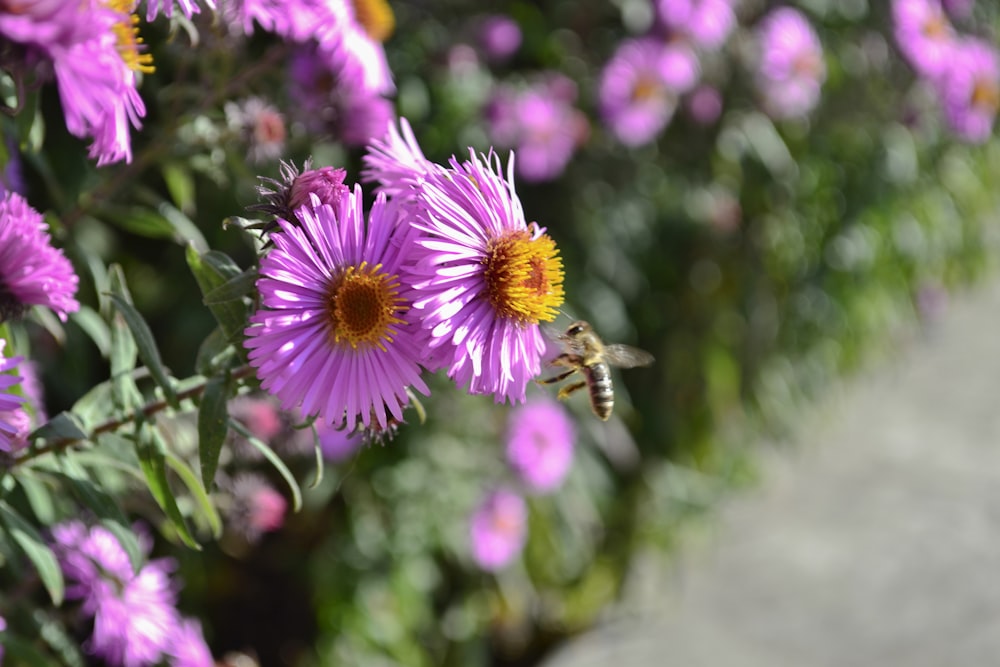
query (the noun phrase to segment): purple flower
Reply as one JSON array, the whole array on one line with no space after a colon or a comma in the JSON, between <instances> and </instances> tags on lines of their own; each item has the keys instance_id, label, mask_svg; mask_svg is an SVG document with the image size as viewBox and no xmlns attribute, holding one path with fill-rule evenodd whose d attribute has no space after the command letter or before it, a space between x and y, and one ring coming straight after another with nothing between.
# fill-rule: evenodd
<instances>
[{"instance_id":1,"label":"purple flower","mask_svg":"<svg viewBox=\"0 0 1000 667\"><path fill-rule=\"evenodd\" d=\"M169 577L172 566L167 560L150 561L135 573L124 549L112 533L100 526L89 528L76 520L52 528L53 544L67 583L66 598L82 600L82 613L93 617L93 632L86 649L111 665L126 667L142 667L155 664L169 647L177 631L179 620L175 607L176 593Z\"/></svg>"},{"instance_id":2,"label":"purple flower","mask_svg":"<svg viewBox=\"0 0 1000 667\"><path fill-rule=\"evenodd\" d=\"M827 77L822 48L817 35L804 15L795 9L784 7L773 11L763 18L758 30L761 52L757 81L767 112L776 118L789 118L803 115L812 109L819 100L821 86Z\"/></svg>"},{"instance_id":3,"label":"purple flower","mask_svg":"<svg viewBox=\"0 0 1000 667\"><path fill-rule=\"evenodd\" d=\"M479 567L488 571L497 571L508 565L522 550L526 540L528 512L524 499L515 493L505 489L499 489L488 495L475 510L471 518L470 527L471 551L474 560Z\"/></svg>"},{"instance_id":4,"label":"purple flower","mask_svg":"<svg viewBox=\"0 0 1000 667\"><path fill-rule=\"evenodd\" d=\"M520 28L517 22L508 16L499 14L484 17L479 26L477 33L480 48L485 57L494 62L502 62L513 56L521 45L522 35Z\"/></svg>"},{"instance_id":5,"label":"purple flower","mask_svg":"<svg viewBox=\"0 0 1000 667\"><path fill-rule=\"evenodd\" d=\"M679 60L669 55L661 41L649 38L623 41L602 71L599 87L599 104L602 118L614 135L623 143L630 146L638 146L653 140L669 123L675 111L679 92L669 82L683 80L684 71L678 68Z\"/></svg>"},{"instance_id":6,"label":"purple flower","mask_svg":"<svg viewBox=\"0 0 1000 667\"><path fill-rule=\"evenodd\" d=\"M975 0L942 0L943 8L952 16L958 18L965 18L971 15L975 5Z\"/></svg>"},{"instance_id":7,"label":"purple flower","mask_svg":"<svg viewBox=\"0 0 1000 667\"><path fill-rule=\"evenodd\" d=\"M10 390L22 381L22 377L16 374L18 367L23 361L23 357L14 357L8 358L3 356L3 351L6 344L6 340L0 339L0 452L12 453L23 448L23 419L21 415L25 414L22 406L24 399Z\"/></svg>"},{"instance_id":8,"label":"purple flower","mask_svg":"<svg viewBox=\"0 0 1000 667\"><path fill-rule=\"evenodd\" d=\"M153 72L151 57L146 53L134 25L132 11L134 3L127 0L60 2L45 1L19 4L17 12L0 12L0 35L23 45L32 60L49 60L56 79L68 131L77 137L93 137L89 156L96 158L99 166L123 160L129 162L132 156L128 125L139 128L146 109L136 89L136 72Z\"/></svg>"},{"instance_id":9,"label":"purple flower","mask_svg":"<svg viewBox=\"0 0 1000 667\"><path fill-rule=\"evenodd\" d=\"M573 107L577 95L575 83L560 75L552 75L522 91L506 86L499 87L489 102L486 112L491 139L496 145L515 149L518 157L516 164L518 174L528 181L536 182L550 180L559 176L573 155L577 146L587 135L589 127L585 116Z\"/></svg>"},{"instance_id":10,"label":"purple flower","mask_svg":"<svg viewBox=\"0 0 1000 667\"><path fill-rule=\"evenodd\" d=\"M311 159L306 159L301 172L294 163L281 161L279 167L281 180L264 177L258 177L263 183L256 189L264 202L250 207L251 210L262 211L287 220L295 220L295 210L311 201L311 195L316 195L322 204L336 205L344 194L349 193L349 187L344 184L347 171L341 168L323 167L313 169ZM277 222L264 226L264 231L272 231L278 228Z\"/></svg>"},{"instance_id":11,"label":"purple flower","mask_svg":"<svg viewBox=\"0 0 1000 667\"><path fill-rule=\"evenodd\" d=\"M226 508L226 516L232 528L251 542L257 541L263 533L275 531L283 525L287 504L285 498L261 475L254 473L239 473L228 484L224 485L230 494L230 502Z\"/></svg>"},{"instance_id":12,"label":"purple flower","mask_svg":"<svg viewBox=\"0 0 1000 667\"><path fill-rule=\"evenodd\" d=\"M367 426L374 421L385 429L388 420L386 410L399 422L408 399L406 389L411 385L426 395L429 391L420 376L421 347L418 328L406 289L399 280L407 253L413 246L414 228L399 224L399 209L380 196L373 205L367 223L362 210L362 189L356 185L353 194L345 195L336 207L320 204L317 198L297 211L298 222L279 221L281 232L270 235L276 246L262 258L258 283L262 306L250 319L245 345L265 389L277 397L285 410L300 409L305 416L317 415L326 423L353 427L359 419Z\"/></svg>"},{"instance_id":13,"label":"purple flower","mask_svg":"<svg viewBox=\"0 0 1000 667\"><path fill-rule=\"evenodd\" d=\"M549 399L533 400L515 409L510 416L507 435L507 460L528 487L537 492L550 492L561 485L570 469L573 458L574 430L572 422L563 406Z\"/></svg>"},{"instance_id":14,"label":"purple flower","mask_svg":"<svg viewBox=\"0 0 1000 667\"><path fill-rule=\"evenodd\" d=\"M422 154L404 120L405 142L394 129L387 140L373 143L367 158L366 178L380 181L386 191L398 193L413 220L412 226L423 233L415 239L414 262L404 270L404 279L415 288L413 306L430 335L428 365L446 364L449 377L475 394L493 394L496 401L524 402L526 384L540 372L540 358L546 344L538 323L553 320L563 300L563 269L555 244L536 223L527 224L513 181L513 155L503 178L499 157L494 153L480 157L470 150L468 162L451 158L448 169L419 159Z\"/></svg>"},{"instance_id":15,"label":"purple flower","mask_svg":"<svg viewBox=\"0 0 1000 667\"><path fill-rule=\"evenodd\" d=\"M175 3L175 0L147 0L147 8L146 21L153 21L161 11L168 18L172 17ZM191 18L193 14L200 13L200 8L195 0L177 0L176 3L180 8L181 11L186 17ZM204 0L206 5L215 11L216 6L214 0Z\"/></svg>"},{"instance_id":16,"label":"purple flower","mask_svg":"<svg viewBox=\"0 0 1000 667\"><path fill-rule=\"evenodd\" d=\"M321 423L316 425L317 435L322 453L326 460L335 463L344 461L357 451L364 443L363 433L344 428L336 429Z\"/></svg>"},{"instance_id":17,"label":"purple flower","mask_svg":"<svg viewBox=\"0 0 1000 667\"><path fill-rule=\"evenodd\" d=\"M940 75L950 62L957 38L954 30L942 8L939 0L893 0L892 9L895 37L902 54L919 75L933 79Z\"/></svg>"},{"instance_id":18,"label":"purple flower","mask_svg":"<svg viewBox=\"0 0 1000 667\"><path fill-rule=\"evenodd\" d=\"M696 122L702 125L711 125L717 121L722 112L723 102L720 92L712 86L702 85L692 92L687 102L688 111Z\"/></svg>"},{"instance_id":19,"label":"purple flower","mask_svg":"<svg viewBox=\"0 0 1000 667\"><path fill-rule=\"evenodd\" d=\"M700 47L710 50L715 50L722 46L736 25L736 19L730 0L657 0L658 17L669 30L683 34Z\"/></svg>"},{"instance_id":20,"label":"purple flower","mask_svg":"<svg viewBox=\"0 0 1000 667\"><path fill-rule=\"evenodd\" d=\"M79 304L74 297L79 280L62 251L52 247L43 218L19 194L9 193L0 200L0 321L23 316L28 307L40 305L51 309L65 322L69 313L79 309Z\"/></svg>"},{"instance_id":21,"label":"purple flower","mask_svg":"<svg viewBox=\"0 0 1000 667\"><path fill-rule=\"evenodd\" d=\"M372 95L382 95L394 92L395 88L382 43L391 35L395 26L394 16L386 0L328 0L328 6L334 17L334 28L319 36L320 50L327 53L331 61L333 71L342 72L346 79L357 84L361 90Z\"/></svg>"},{"instance_id":22,"label":"purple flower","mask_svg":"<svg viewBox=\"0 0 1000 667\"><path fill-rule=\"evenodd\" d=\"M261 163L278 159L284 151L287 134L284 116L276 107L257 97L251 97L239 103L229 102L224 106L229 127L240 135L248 146L248 157L252 162Z\"/></svg>"},{"instance_id":23,"label":"purple flower","mask_svg":"<svg viewBox=\"0 0 1000 667\"><path fill-rule=\"evenodd\" d=\"M255 23L266 32L271 32L291 41L304 42L337 29L335 18L325 0L221 0L220 11L225 21L247 35L253 34Z\"/></svg>"},{"instance_id":24,"label":"purple flower","mask_svg":"<svg viewBox=\"0 0 1000 667\"><path fill-rule=\"evenodd\" d=\"M216 663L205 641L200 623L192 619L182 619L174 634L168 653L172 658L171 667L214 667Z\"/></svg>"},{"instance_id":25,"label":"purple flower","mask_svg":"<svg viewBox=\"0 0 1000 667\"><path fill-rule=\"evenodd\" d=\"M991 44L979 39L965 39L953 49L951 62L941 73L937 83L942 96L946 120L953 131L966 141L982 144L990 135L1000 102L1000 55Z\"/></svg>"}]
</instances>

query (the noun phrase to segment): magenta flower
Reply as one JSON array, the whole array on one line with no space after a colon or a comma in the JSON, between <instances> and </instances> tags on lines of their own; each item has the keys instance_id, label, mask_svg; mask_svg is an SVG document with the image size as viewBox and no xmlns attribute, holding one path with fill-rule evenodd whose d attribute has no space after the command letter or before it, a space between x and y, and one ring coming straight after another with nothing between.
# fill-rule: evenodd
<instances>
[{"instance_id":1,"label":"magenta flower","mask_svg":"<svg viewBox=\"0 0 1000 667\"><path fill-rule=\"evenodd\" d=\"M686 36L697 45L708 50L715 50L722 46L735 27L736 19L731 0L658 0L656 5L659 18L669 30Z\"/></svg>"},{"instance_id":2,"label":"magenta flower","mask_svg":"<svg viewBox=\"0 0 1000 667\"><path fill-rule=\"evenodd\" d=\"M477 34L480 49L486 58L494 62L503 62L515 54L522 42L522 34L518 23L513 19L505 15L498 14L484 17L478 27Z\"/></svg>"},{"instance_id":3,"label":"magenta flower","mask_svg":"<svg viewBox=\"0 0 1000 667\"><path fill-rule=\"evenodd\" d=\"M93 138L89 156L96 158L99 166L123 160L129 162L132 156L128 125L139 128L146 109L136 89L136 72L152 72L151 58L144 50L133 23L133 3L126 0L63 2L43 1L20 4L17 12L0 12L0 35L23 45L32 60L50 60L54 72L68 130L75 136Z\"/></svg>"},{"instance_id":4,"label":"magenta flower","mask_svg":"<svg viewBox=\"0 0 1000 667\"><path fill-rule=\"evenodd\" d=\"M683 72L678 70L678 61L670 57L661 41L649 38L623 41L602 71L599 86L599 105L602 118L613 134L623 143L629 146L638 146L652 141L669 123L676 108L679 91L673 88L670 82L682 78Z\"/></svg>"},{"instance_id":5,"label":"magenta flower","mask_svg":"<svg viewBox=\"0 0 1000 667\"><path fill-rule=\"evenodd\" d=\"M52 247L43 218L19 194L9 193L0 201L0 321L22 316L30 306L40 305L51 309L65 322L69 313L79 309L79 304L74 297L78 284L78 278L62 251Z\"/></svg>"},{"instance_id":6,"label":"magenta flower","mask_svg":"<svg viewBox=\"0 0 1000 667\"><path fill-rule=\"evenodd\" d=\"M721 93L715 88L704 84L692 92L687 102L687 107L690 114L697 123L708 126L714 124L721 115L723 104Z\"/></svg>"},{"instance_id":7,"label":"magenta flower","mask_svg":"<svg viewBox=\"0 0 1000 667\"><path fill-rule=\"evenodd\" d=\"M146 21L152 21L161 13L168 18L172 17L175 5L179 6L180 10L186 17L191 18L193 14L200 13L200 8L198 4L195 0L166 0L147 0L147 8ZM214 11L216 9L215 0L204 0L205 4Z\"/></svg>"},{"instance_id":8,"label":"magenta flower","mask_svg":"<svg viewBox=\"0 0 1000 667\"><path fill-rule=\"evenodd\" d=\"M81 612L93 618L93 633L86 647L88 651L111 665L123 667L141 667L155 664L168 649L177 631L179 619L175 606L176 593L169 577L172 565L166 560L150 561L135 573L124 549L111 532L100 526L89 528L77 521L57 525L52 529L53 545L67 582L67 598L82 600Z\"/></svg>"},{"instance_id":9,"label":"magenta flower","mask_svg":"<svg viewBox=\"0 0 1000 667\"><path fill-rule=\"evenodd\" d=\"M255 473L239 473L225 486L230 493L230 502L226 507L226 517L231 527L246 538L247 542L255 542L265 533L275 531L283 525L288 502L264 477Z\"/></svg>"},{"instance_id":10,"label":"magenta flower","mask_svg":"<svg viewBox=\"0 0 1000 667\"><path fill-rule=\"evenodd\" d=\"M224 20L231 25L249 35L254 34L255 24L265 31L276 34L286 39L297 42L305 42L337 29L335 19L325 0L221 0L220 11Z\"/></svg>"},{"instance_id":11,"label":"magenta flower","mask_svg":"<svg viewBox=\"0 0 1000 667\"><path fill-rule=\"evenodd\" d=\"M942 0L943 6L947 13L956 18L965 18L971 15L975 5L975 0Z\"/></svg>"},{"instance_id":12,"label":"magenta flower","mask_svg":"<svg viewBox=\"0 0 1000 667\"><path fill-rule=\"evenodd\" d=\"M413 305L429 335L427 365L447 365L449 377L475 394L493 394L496 401L524 402L526 384L540 372L540 357L546 346L538 323L553 320L563 300L563 269L555 244L536 223L527 224L513 181L513 155L504 179L498 155L478 156L470 149L470 160L462 162L452 158L448 169L419 159L423 155L404 119L405 142L394 129L385 141L374 142L366 159L366 177L381 182L385 190L398 193L417 230L413 264L404 268L404 279L415 288Z\"/></svg>"},{"instance_id":13,"label":"magenta flower","mask_svg":"<svg viewBox=\"0 0 1000 667\"><path fill-rule=\"evenodd\" d=\"M950 64L941 72L937 85L943 100L945 117L952 130L964 140L980 144L990 136L1000 103L1000 55L991 44L979 39L967 39L962 41L953 49Z\"/></svg>"},{"instance_id":14,"label":"magenta flower","mask_svg":"<svg viewBox=\"0 0 1000 667\"><path fill-rule=\"evenodd\" d=\"M526 540L528 513L526 504L523 498L515 493L505 489L499 489L488 495L475 510L470 520L470 536L472 557L479 567L488 571L496 571L505 567L515 559L523 548Z\"/></svg>"},{"instance_id":15,"label":"magenta flower","mask_svg":"<svg viewBox=\"0 0 1000 667\"><path fill-rule=\"evenodd\" d=\"M819 99L821 87L826 77L826 71L821 44L817 35L804 15L797 10L785 7L772 11L762 19L758 32L761 51L757 82L766 109L774 118L788 118L804 115L814 107Z\"/></svg>"},{"instance_id":16,"label":"magenta flower","mask_svg":"<svg viewBox=\"0 0 1000 667\"><path fill-rule=\"evenodd\" d=\"M550 180L560 175L590 130L585 116L572 106L577 96L576 86L570 79L554 73L540 82L522 90L503 85L496 90L485 111L491 140L498 146L515 149L518 157L516 167L518 174L528 181L537 182Z\"/></svg>"},{"instance_id":17,"label":"magenta flower","mask_svg":"<svg viewBox=\"0 0 1000 667\"><path fill-rule=\"evenodd\" d=\"M22 407L25 399L11 390L22 381L22 377L16 374L19 366L23 361L23 357L4 357L3 351L6 344L6 340L0 339L0 452L12 453L23 448L23 419L24 411Z\"/></svg>"},{"instance_id":18,"label":"magenta flower","mask_svg":"<svg viewBox=\"0 0 1000 667\"><path fill-rule=\"evenodd\" d=\"M574 447L574 427L563 405L549 399L537 399L517 408L511 413L508 423L506 455L508 462L528 487L534 491L543 493L553 491L562 484L571 467Z\"/></svg>"},{"instance_id":19,"label":"magenta flower","mask_svg":"<svg viewBox=\"0 0 1000 667\"><path fill-rule=\"evenodd\" d=\"M421 345L419 327L410 308L409 295L399 279L407 253L413 247L415 229L398 223L399 209L378 196L366 222L362 208L362 190L356 185L353 194L345 195L336 207L320 204L317 198L298 210L296 223L280 220L281 232L270 235L275 246L262 258L257 285L261 296L261 308L251 316L245 343L264 389L276 396L286 410L300 409L305 416L319 416L325 423L353 427L359 419L366 427L374 421L385 429L389 415L400 422L408 399L405 388L412 386L426 395L429 391L420 376Z\"/></svg>"},{"instance_id":20,"label":"magenta flower","mask_svg":"<svg viewBox=\"0 0 1000 667\"><path fill-rule=\"evenodd\" d=\"M908 62L919 75L933 79L940 75L950 62L957 38L955 31L944 12L939 0L893 0L892 9L895 37L900 50Z\"/></svg>"},{"instance_id":21,"label":"magenta flower","mask_svg":"<svg viewBox=\"0 0 1000 667\"><path fill-rule=\"evenodd\" d=\"M347 459L357 451L364 443L364 433L347 429L335 429L321 423L316 425L317 435L322 453L325 460L335 463L341 462Z\"/></svg>"},{"instance_id":22,"label":"magenta flower","mask_svg":"<svg viewBox=\"0 0 1000 667\"><path fill-rule=\"evenodd\" d=\"M192 619L182 619L175 632L168 652L172 659L170 663L172 667L215 667L216 663L205 641L200 623Z\"/></svg>"}]
</instances>

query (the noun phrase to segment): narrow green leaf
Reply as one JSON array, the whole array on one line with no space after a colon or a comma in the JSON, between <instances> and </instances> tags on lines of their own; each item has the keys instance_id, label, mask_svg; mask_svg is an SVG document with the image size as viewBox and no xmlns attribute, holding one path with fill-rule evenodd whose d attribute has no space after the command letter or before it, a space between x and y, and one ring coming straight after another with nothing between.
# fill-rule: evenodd
<instances>
[{"instance_id":1,"label":"narrow green leaf","mask_svg":"<svg viewBox=\"0 0 1000 667\"><path fill-rule=\"evenodd\" d=\"M105 206L100 213L100 217L120 228L135 235L155 239L172 239L175 235L174 227L163 215L150 208L137 206L125 207L117 207Z\"/></svg>"},{"instance_id":2,"label":"narrow green leaf","mask_svg":"<svg viewBox=\"0 0 1000 667\"><path fill-rule=\"evenodd\" d=\"M313 425L309 427L313 437L314 451L316 471L313 481L309 485L309 489L317 488L321 483L323 478L325 461L319 439L318 433Z\"/></svg>"},{"instance_id":3,"label":"narrow green leaf","mask_svg":"<svg viewBox=\"0 0 1000 667\"><path fill-rule=\"evenodd\" d=\"M226 254L213 251L200 255L193 246L189 245L186 252L188 264L203 294L207 294L243 272ZM241 340L248 317L248 306L241 300L231 300L225 302L209 304L208 306L225 334L227 342L236 343ZM243 355L242 346L238 346L238 350Z\"/></svg>"},{"instance_id":4,"label":"narrow green leaf","mask_svg":"<svg viewBox=\"0 0 1000 667\"><path fill-rule=\"evenodd\" d=\"M256 437L242 424L236 420L230 419L229 426L247 439L250 444L254 447L274 466L277 471L285 480L292 494L293 506L293 511L299 511L302 504L301 490L293 475L277 454L265 443Z\"/></svg>"},{"instance_id":5,"label":"narrow green leaf","mask_svg":"<svg viewBox=\"0 0 1000 667\"><path fill-rule=\"evenodd\" d=\"M88 437L85 427L78 417L68 412L62 412L57 415L41 426L28 436L29 440L44 439L48 441L69 440L82 440Z\"/></svg>"},{"instance_id":6,"label":"narrow green leaf","mask_svg":"<svg viewBox=\"0 0 1000 667\"><path fill-rule=\"evenodd\" d=\"M34 646L33 642L19 637L9 632L0 633L0 646L3 646L5 657L10 665L43 665L50 664L51 657L42 652Z\"/></svg>"},{"instance_id":7,"label":"narrow green leaf","mask_svg":"<svg viewBox=\"0 0 1000 667\"><path fill-rule=\"evenodd\" d=\"M204 294L203 301L206 305L213 305L240 299L253 291L258 275L256 267L251 267Z\"/></svg>"},{"instance_id":8,"label":"narrow green leaf","mask_svg":"<svg viewBox=\"0 0 1000 667\"><path fill-rule=\"evenodd\" d=\"M211 375L216 370L223 367L226 360L236 355L220 326L216 327L202 343L199 347L195 362L195 369L199 374Z\"/></svg>"},{"instance_id":9,"label":"narrow green leaf","mask_svg":"<svg viewBox=\"0 0 1000 667\"><path fill-rule=\"evenodd\" d=\"M32 512L42 525L52 525L56 520L57 516L52 497L52 491L43 480L36 476L33 471L23 470L14 473L14 478L22 489Z\"/></svg>"},{"instance_id":10,"label":"narrow green leaf","mask_svg":"<svg viewBox=\"0 0 1000 667\"><path fill-rule=\"evenodd\" d=\"M192 469L185 463L173 455L167 454L166 459L167 464L179 476L191 493L193 498L207 521L214 538L220 537L222 533L222 521L208 494Z\"/></svg>"},{"instance_id":11,"label":"narrow green leaf","mask_svg":"<svg viewBox=\"0 0 1000 667\"><path fill-rule=\"evenodd\" d=\"M48 592L55 606L62 604L64 592L64 583L61 571L55 556L36 529L5 502L0 501L0 522L10 537L35 567L43 584Z\"/></svg>"},{"instance_id":12,"label":"narrow green leaf","mask_svg":"<svg viewBox=\"0 0 1000 667\"><path fill-rule=\"evenodd\" d=\"M163 364L152 333L148 325L131 303L125 299L124 295L112 293L110 297L121 314L132 333L138 349L139 356L151 374L154 380L161 388L167 401L174 407L178 407L178 399L171 380Z\"/></svg>"},{"instance_id":13,"label":"narrow green leaf","mask_svg":"<svg viewBox=\"0 0 1000 667\"><path fill-rule=\"evenodd\" d=\"M197 225L183 212L179 209L166 202L161 202L157 207L157 211L170 223L174 230L174 238L181 245L192 245L198 250L204 253L208 248L208 244Z\"/></svg>"},{"instance_id":14,"label":"narrow green leaf","mask_svg":"<svg viewBox=\"0 0 1000 667\"><path fill-rule=\"evenodd\" d=\"M194 206L195 182L189 170L181 163L171 163L163 164L162 174L169 193L176 206L182 211L191 212Z\"/></svg>"},{"instance_id":15,"label":"narrow green leaf","mask_svg":"<svg viewBox=\"0 0 1000 667\"><path fill-rule=\"evenodd\" d=\"M110 329L107 324L94 309L82 304L78 311L70 314L69 318L87 334L98 348L102 356L106 358L110 352L111 338Z\"/></svg>"},{"instance_id":16,"label":"narrow green leaf","mask_svg":"<svg viewBox=\"0 0 1000 667\"><path fill-rule=\"evenodd\" d=\"M66 337L65 330L63 324L55 314L49 308L34 308L31 312L31 318L45 329L60 346L65 345Z\"/></svg>"},{"instance_id":17,"label":"narrow green leaf","mask_svg":"<svg viewBox=\"0 0 1000 667\"><path fill-rule=\"evenodd\" d=\"M139 427L136 439L136 449L142 470L151 493L175 528L181 541L191 548L197 550L201 548L191 534L169 486L166 473L166 449L154 426L148 423L143 423Z\"/></svg>"},{"instance_id":18,"label":"narrow green leaf","mask_svg":"<svg viewBox=\"0 0 1000 667\"><path fill-rule=\"evenodd\" d=\"M131 375L137 360L137 348L132 334L122 315L112 315L111 324L111 345L109 358L111 375L111 391L113 404L121 412L131 411L141 404L141 395ZM128 292L121 266L114 264L108 270L109 289L116 293L128 295Z\"/></svg>"},{"instance_id":19,"label":"narrow green leaf","mask_svg":"<svg viewBox=\"0 0 1000 667\"><path fill-rule=\"evenodd\" d=\"M230 385L226 378L215 377L208 382L202 396L198 416L199 451L202 479L205 488L212 488L220 453L228 431L228 419L227 402L230 391Z\"/></svg>"}]
</instances>

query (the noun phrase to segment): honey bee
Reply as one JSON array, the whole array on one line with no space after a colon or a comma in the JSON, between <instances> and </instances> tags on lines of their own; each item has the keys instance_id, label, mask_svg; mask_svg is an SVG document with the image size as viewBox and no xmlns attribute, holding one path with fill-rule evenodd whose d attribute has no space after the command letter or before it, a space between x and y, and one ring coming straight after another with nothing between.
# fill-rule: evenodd
<instances>
[{"instance_id":1,"label":"honey bee","mask_svg":"<svg viewBox=\"0 0 1000 667\"><path fill-rule=\"evenodd\" d=\"M578 371L585 379L563 386L558 393L558 399L563 400L586 385L589 391L591 409L600 420L607 421L613 412L614 397L610 366L629 368L651 365L654 360L653 356L644 350L621 344L605 344L587 321L575 321L557 338L564 345L564 352L551 361L551 365L569 369L555 377L538 380L538 384L551 384L565 379Z\"/></svg>"}]
</instances>

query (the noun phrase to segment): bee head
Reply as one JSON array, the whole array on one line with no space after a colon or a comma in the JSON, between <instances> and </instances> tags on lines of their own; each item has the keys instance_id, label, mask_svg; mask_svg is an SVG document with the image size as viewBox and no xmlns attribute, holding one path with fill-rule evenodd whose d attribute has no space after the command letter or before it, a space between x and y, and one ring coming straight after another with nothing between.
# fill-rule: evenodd
<instances>
[{"instance_id":1,"label":"bee head","mask_svg":"<svg viewBox=\"0 0 1000 667\"><path fill-rule=\"evenodd\" d=\"M591 330L589 323L582 321L576 321L569 326L566 331L566 336L572 338L578 337Z\"/></svg>"}]
</instances>

